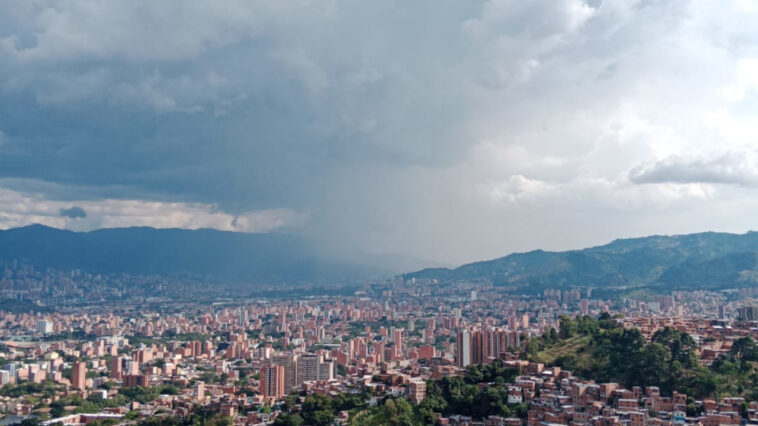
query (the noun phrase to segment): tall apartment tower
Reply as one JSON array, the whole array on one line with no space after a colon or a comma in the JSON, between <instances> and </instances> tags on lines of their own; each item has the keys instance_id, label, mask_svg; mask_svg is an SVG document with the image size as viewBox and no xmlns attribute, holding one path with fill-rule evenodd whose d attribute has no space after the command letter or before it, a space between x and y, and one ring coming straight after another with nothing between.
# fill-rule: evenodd
<instances>
[{"instance_id":1,"label":"tall apartment tower","mask_svg":"<svg viewBox=\"0 0 758 426\"><path fill-rule=\"evenodd\" d=\"M295 387L299 385L298 372L298 368L297 364L298 360L298 356L294 354L280 354L272 357L272 363L284 367L284 381L285 393L288 394Z\"/></svg>"},{"instance_id":2,"label":"tall apartment tower","mask_svg":"<svg viewBox=\"0 0 758 426\"><path fill-rule=\"evenodd\" d=\"M297 362L297 378L298 385L306 381L315 381L319 380L319 367L321 363L321 356L313 354L303 354L298 357Z\"/></svg>"},{"instance_id":3,"label":"tall apartment tower","mask_svg":"<svg viewBox=\"0 0 758 426\"><path fill-rule=\"evenodd\" d=\"M485 362L485 348L484 333L480 330L475 330L470 332L471 336L471 362L474 364L481 364Z\"/></svg>"},{"instance_id":4,"label":"tall apartment tower","mask_svg":"<svg viewBox=\"0 0 758 426\"><path fill-rule=\"evenodd\" d=\"M109 377L117 380L121 380L122 375L123 371L123 360L121 357L111 358L110 365L110 372Z\"/></svg>"},{"instance_id":5,"label":"tall apartment tower","mask_svg":"<svg viewBox=\"0 0 758 426\"><path fill-rule=\"evenodd\" d=\"M395 329L394 334L394 346L395 358L398 359L402 358L403 336L403 329Z\"/></svg>"},{"instance_id":6,"label":"tall apartment tower","mask_svg":"<svg viewBox=\"0 0 758 426\"><path fill-rule=\"evenodd\" d=\"M328 381L334 379L335 371L335 364L333 360L325 360L320 363L319 368L319 380Z\"/></svg>"},{"instance_id":7,"label":"tall apartment tower","mask_svg":"<svg viewBox=\"0 0 758 426\"><path fill-rule=\"evenodd\" d=\"M86 375L87 371L85 362L74 361L72 380L72 386L81 390L86 390Z\"/></svg>"},{"instance_id":8,"label":"tall apartment tower","mask_svg":"<svg viewBox=\"0 0 758 426\"><path fill-rule=\"evenodd\" d=\"M53 332L53 326L54 326L53 322L42 319L43 320L38 320L36 325L37 331L38 333L43 334L49 334Z\"/></svg>"},{"instance_id":9,"label":"tall apartment tower","mask_svg":"<svg viewBox=\"0 0 758 426\"><path fill-rule=\"evenodd\" d=\"M384 361L384 343L380 342L374 342L373 347L374 347L374 351L375 361L378 363L383 363Z\"/></svg>"},{"instance_id":10,"label":"tall apartment tower","mask_svg":"<svg viewBox=\"0 0 758 426\"><path fill-rule=\"evenodd\" d=\"M456 349L456 364L459 368L463 368L468 366L472 364L471 355L471 335L468 330L461 330L457 332Z\"/></svg>"},{"instance_id":11,"label":"tall apartment tower","mask_svg":"<svg viewBox=\"0 0 758 426\"><path fill-rule=\"evenodd\" d=\"M277 399L282 398L285 394L285 367L278 365L266 365L261 368L260 375L260 392L264 397Z\"/></svg>"}]
</instances>

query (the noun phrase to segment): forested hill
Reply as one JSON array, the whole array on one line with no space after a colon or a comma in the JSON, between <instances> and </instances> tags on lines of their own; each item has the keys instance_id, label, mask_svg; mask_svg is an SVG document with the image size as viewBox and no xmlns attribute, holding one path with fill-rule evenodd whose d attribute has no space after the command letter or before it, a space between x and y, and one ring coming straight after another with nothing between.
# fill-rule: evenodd
<instances>
[{"instance_id":1,"label":"forested hill","mask_svg":"<svg viewBox=\"0 0 758 426\"><path fill-rule=\"evenodd\" d=\"M617 382L629 389L635 386L658 386L664 396L671 395L674 391L683 392L692 397L699 399L717 396L741 396L751 400L758 398L758 371L755 366L758 359L758 345L748 336L735 339L729 352L723 354L707 366L701 365L695 340L687 333L668 327L658 329L647 342L639 328L621 328L609 314L604 313L597 319L587 316L572 318L561 316L559 331L551 329L540 337L528 340L525 350L528 360L566 368L579 377L599 382Z\"/></svg>"},{"instance_id":2,"label":"forested hill","mask_svg":"<svg viewBox=\"0 0 758 426\"><path fill-rule=\"evenodd\" d=\"M493 260L468 264L454 269L436 268L405 274L403 278L437 279L442 283L473 281L490 281L499 286L509 286L526 291L540 291L545 288L593 287L600 288L619 288L638 287L656 290L689 289L716 289L749 287L758 284L758 232L738 234L708 232L674 236L654 236L630 239L620 239L603 246L560 252L536 251L513 254Z\"/></svg>"}]
</instances>

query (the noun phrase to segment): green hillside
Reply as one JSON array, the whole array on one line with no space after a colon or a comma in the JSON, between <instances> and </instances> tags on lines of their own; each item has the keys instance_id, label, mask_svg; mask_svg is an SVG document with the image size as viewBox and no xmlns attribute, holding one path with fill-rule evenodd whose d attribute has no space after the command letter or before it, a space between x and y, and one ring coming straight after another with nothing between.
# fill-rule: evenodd
<instances>
[{"instance_id":1,"label":"green hillside","mask_svg":"<svg viewBox=\"0 0 758 426\"><path fill-rule=\"evenodd\" d=\"M675 390L695 398L722 396L743 396L752 400L758 398L758 345L748 337L737 339L731 352L718 359L709 367L702 367L698 358L696 342L687 334L667 327L659 330L653 335L650 342L646 342L638 329L620 328L608 315L595 319L586 316L573 319L562 316L560 331L550 330L542 336L528 341L525 350L527 358L532 361L545 363L550 366L559 366L573 372L576 376L601 382L617 382L630 389L634 386L658 386L664 395L669 395Z\"/></svg>"},{"instance_id":2,"label":"green hillside","mask_svg":"<svg viewBox=\"0 0 758 426\"><path fill-rule=\"evenodd\" d=\"M674 236L654 236L641 238L617 240L607 245L563 252L548 252L540 250L524 253L517 253L493 260L467 264L454 269L437 268L422 270L404 275L404 279L436 279L443 284L462 282L490 282L498 286L507 287L524 293L539 292L547 288L592 287L602 289L642 289L667 292L676 289L717 289L750 287L758 284L758 233L734 234L708 232L704 233Z\"/></svg>"}]
</instances>

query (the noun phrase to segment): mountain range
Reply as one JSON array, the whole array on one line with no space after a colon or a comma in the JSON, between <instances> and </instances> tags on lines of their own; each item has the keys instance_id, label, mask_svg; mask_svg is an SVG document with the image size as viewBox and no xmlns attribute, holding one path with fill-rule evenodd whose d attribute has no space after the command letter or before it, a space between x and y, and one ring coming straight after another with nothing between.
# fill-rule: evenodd
<instances>
[{"instance_id":1,"label":"mountain range","mask_svg":"<svg viewBox=\"0 0 758 426\"><path fill-rule=\"evenodd\" d=\"M606 245L577 250L554 252L540 250L513 254L492 260L467 264L454 269L440 268L430 268L402 275L406 279L437 279L440 283L473 282L490 282L497 286L508 287L521 292L538 292L548 288L590 287L604 289L614 288L619 289L642 288L661 291L669 291L677 289L718 289L751 287L758 284L758 232L748 232L744 234L706 232L694 234L671 236L655 236L616 240Z\"/></svg>"},{"instance_id":2,"label":"mountain range","mask_svg":"<svg viewBox=\"0 0 758 426\"><path fill-rule=\"evenodd\" d=\"M141 227L103 229L87 232L76 232L38 225L0 231L0 261L18 261L38 267L62 270L79 269L89 272L174 276L185 274L228 282L253 283L301 282L330 284L355 280L376 279L400 273L409 263L395 264L395 259L387 256L375 257L365 255L341 256L326 252L309 240L292 235L277 233L241 233L204 229L194 230Z\"/></svg>"},{"instance_id":3,"label":"mountain range","mask_svg":"<svg viewBox=\"0 0 758 426\"><path fill-rule=\"evenodd\" d=\"M103 229L87 232L76 232L37 225L0 231L0 261L19 261L39 267L63 270L80 269L94 273L119 273L174 276L186 274L227 282L272 284L277 282L325 284L385 279L422 264L419 260L394 256L375 256L359 254L339 255L324 250L312 241L293 235L276 233L262 234L228 232L208 229L193 230L140 227ZM758 231L739 234L707 232L674 236L654 236L617 240L605 245L577 250L555 252L539 250L513 254L492 260L472 263L455 268L430 268L403 274L404 279L435 279L444 285L465 282L487 282L519 292L538 292L548 288L647 289L655 291L669 291L677 289L719 289L758 286Z\"/></svg>"}]
</instances>

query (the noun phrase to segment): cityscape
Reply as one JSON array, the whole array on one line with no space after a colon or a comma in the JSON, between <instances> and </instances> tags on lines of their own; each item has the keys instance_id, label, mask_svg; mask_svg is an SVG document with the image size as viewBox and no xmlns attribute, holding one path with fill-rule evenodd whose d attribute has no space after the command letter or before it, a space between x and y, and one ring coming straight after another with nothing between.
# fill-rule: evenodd
<instances>
[{"instance_id":1,"label":"cityscape","mask_svg":"<svg viewBox=\"0 0 758 426\"><path fill-rule=\"evenodd\" d=\"M758 374L751 363L758 359L758 306L746 301L757 292L752 287L722 291L684 291L666 295L608 300L594 296L592 287L550 291L530 296L508 294L490 284L442 285L435 280L396 279L381 283L372 283L350 295L276 299L220 300L212 304L162 298L146 308L143 296L122 298L118 303L65 306L50 311L2 312L0 319L4 366L0 372L0 407L7 423L33 420L42 424L120 423L181 424L197 420L242 424L435 424L448 425L595 424L729 424L758 420L758 403L755 385ZM652 342L678 339L660 348L684 353L663 355L661 370L646 380L640 370L626 376L620 363L637 363L629 352L610 346L609 365L593 364L584 351L598 351L603 335L634 331L643 355ZM694 378L673 383L665 378L670 367ZM651 368L645 358L639 368Z\"/></svg>"},{"instance_id":2,"label":"cityscape","mask_svg":"<svg viewBox=\"0 0 758 426\"><path fill-rule=\"evenodd\" d=\"M758 0L1 0L0 5L0 426L679 426L758 425Z\"/></svg>"}]
</instances>

